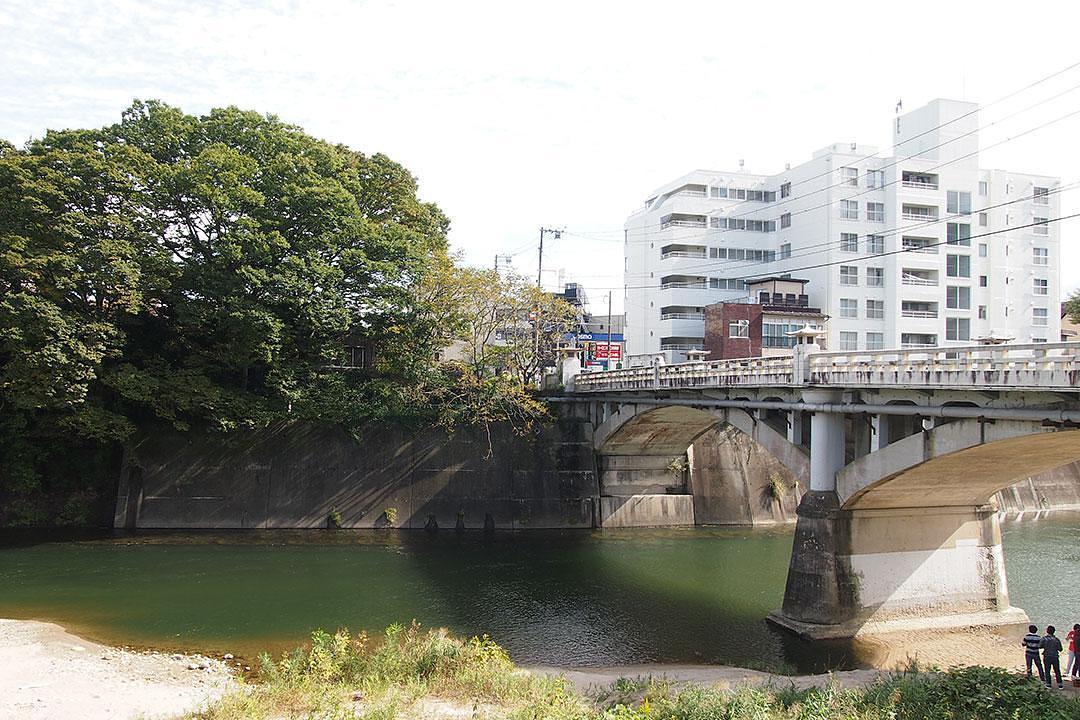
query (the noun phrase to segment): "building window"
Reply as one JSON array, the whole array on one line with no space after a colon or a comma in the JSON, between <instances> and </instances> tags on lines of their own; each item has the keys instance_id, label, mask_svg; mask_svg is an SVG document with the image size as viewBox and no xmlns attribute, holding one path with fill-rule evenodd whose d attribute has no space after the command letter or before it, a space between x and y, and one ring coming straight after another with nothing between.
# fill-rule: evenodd
<instances>
[{"instance_id":1,"label":"building window","mask_svg":"<svg viewBox=\"0 0 1080 720\"><path fill-rule=\"evenodd\" d=\"M779 250L780 254L780 259L789 259L791 256L791 243L785 243L781 245Z\"/></svg>"},{"instance_id":2,"label":"building window","mask_svg":"<svg viewBox=\"0 0 1080 720\"><path fill-rule=\"evenodd\" d=\"M727 198L727 187L710 187L710 196L713 198Z\"/></svg>"},{"instance_id":3,"label":"building window","mask_svg":"<svg viewBox=\"0 0 1080 720\"><path fill-rule=\"evenodd\" d=\"M884 301L880 300L866 299L866 315L868 319L884 319Z\"/></svg>"},{"instance_id":4,"label":"building window","mask_svg":"<svg viewBox=\"0 0 1080 720\"><path fill-rule=\"evenodd\" d=\"M980 196L988 196L989 186L988 181L979 181L978 186L978 191Z\"/></svg>"},{"instance_id":5,"label":"building window","mask_svg":"<svg viewBox=\"0 0 1080 720\"><path fill-rule=\"evenodd\" d=\"M1049 188L1045 187L1034 186L1033 191L1033 203L1039 205L1049 205Z\"/></svg>"},{"instance_id":6,"label":"building window","mask_svg":"<svg viewBox=\"0 0 1080 720\"><path fill-rule=\"evenodd\" d=\"M368 346L346 346L345 349L348 354L348 367L359 368L369 368Z\"/></svg>"},{"instance_id":7,"label":"building window","mask_svg":"<svg viewBox=\"0 0 1080 720\"><path fill-rule=\"evenodd\" d=\"M946 340L957 341L965 341L970 340L970 318L964 318L948 317L946 320Z\"/></svg>"},{"instance_id":8,"label":"building window","mask_svg":"<svg viewBox=\"0 0 1080 720\"><path fill-rule=\"evenodd\" d=\"M858 220L859 216L858 201L852 200L840 200L841 219L854 220Z\"/></svg>"},{"instance_id":9,"label":"building window","mask_svg":"<svg viewBox=\"0 0 1080 720\"><path fill-rule=\"evenodd\" d=\"M858 318L858 300L850 298L840 298L840 317L845 318Z\"/></svg>"},{"instance_id":10,"label":"building window","mask_svg":"<svg viewBox=\"0 0 1080 720\"><path fill-rule=\"evenodd\" d=\"M1034 247L1033 250L1033 264L1044 266L1048 265L1048 248Z\"/></svg>"},{"instance_id":11,"label":"building window","mask_svg":"<svg viewBox=\"0 0 1080 720\"><path fill-rule=\"evenodd\" d=\"M947 212L951 214L960 214L967 215L971 213L971 192L947 191Z\"/></svg>"},{"instance_id":12,"label":"building window","mask_svg":"<svg viewBox=\"0 0 1080 720\"><path fill-rule=\"evenodd\" d=\"M1048 218L1044 217L1036 216L1033 218L1034 224L1032 228L1032 232L1037 235L1048 235L1049 231Z\"/></svg>"},{"instance_id":13,"label":"building window","mask_svg":"<svg viewBox=\"0 0 1080 720\"><path fill-rule=\"evenodd\" d=\"M950 309L970 309L970 287L962 286L948 286L947 290L946 307Z\"/></svg>"},{"instance_id":14,"label":"building window","mask_svg":"<svg viewBox=\"0 0 1080 720\"><path fill-rule=\"evenodd\" d=\"M947 223L947 244L951 245L970 246L970 224L962 223Z\"/></svg>"},{"instance_id":15,"label":"building window","mask_svg":"<svg viewBox=\"0 0 1080 720\"><path fill-rule=\"evenodd\" d=\"M858 169L853 167L843 167L840 168L842 180L842 184L850 186L858 186Z\"/></svg>"},{"instance_id":16,"label":"building window","mask_svg":"<svg viewBox=\"0 0 1080 720\"><path fill-rule=\"evenodd\" d=\"M729 322L729 338L749 338L749 320L739 320L737 321Z\"/></svg>"},{"instance_id":17,"label":"building window","mask_svg":"<svg viewBox=\"0 0 1080 720\"><path fill-rule=\"evenodd\" d=\"M979 278L979 287L988 287L988 276L982 275Z\"/></svg>"},{"instance_id":18,"label":"building window","mask_svg":"<svg viewBox=\"0 0 1080 720\"><path fill-rule=\"evenodd\" d=\"M1032 326L1048 326L1048 308L1033 308L1032 313Z\"/></svg>"},{"instance_id":19,"label":"building window","mask_svg":"<svg viewBox=\"0 0 1080 720\"><path fill-rule=\"evenodd\" d=\"M856 332L843 331L839 333L839 349L843 351L854 351L858 349L858 333Z\"/></svg>"},{"instance_id":20,"label":"building window","mask_svg":"<svg viewBox=\"0 0 1080 720\"><path fill-rule=\"evenodd\" d=\"M1038 343L1046 343L1047 339L1044 337L1032 337L1031 341L1032 341L1033 344Z\"/></svg>"},{"instance_id":21,"label":"building window","mask_svg":"<svg viewBox=\"0 0 1080 720\"><path fill-rule=\"evenodd\" d=\"M966 255L955 255L951 254L947 256L947 277L970 277L970 257Z\"/></svg>"},{"instance_id":22,"label":"building window","mask_svg":"<svg viewBox=\"0 0 1080 720\"><path fill-rule=\"evenodd\" d=\"M884 349L884 334L880 332L866 332L866 350L880 350Z\"/></svg>"},{"instance_id":23,"label":"building window","mask_svg":"<svg viewBox=\"0 0 1080 720\"><path fill-rule=\"evenodd\" d=\"M855 266L846 266L840 265L840 285L849 286L858 286L858 268Z\"/></svg>"},{"instance_id":24,"label":"building window","mask_svg":"<svg viewBox=\"0 0 1080 720\"><path fill-rule=\"evenodd\" d=\"M884 274L884 268L878 267L866 267L866 283L867 287L885 287Z\"/></svg>"},{"instance_id":25,"label":"building window","mask_svg":"<svg viewBox=\"0 0 1080 720\"><path fill-rule=\"evenodd\" d=\"M867 220L874 222L884 222L885 218L885 208L884 203L876 202L867 202Z\"/></svg>"},{"instance_id":26,"label":"building window","mask_svg":"<svg viewBox=\"0 0 1080 720\"><path fill-rule=\"evenodd\" d=\"M858 234L854 233L841 233L840 250L846 252L858 252Z\"/></svg>"},{"instance_id":27,"label":"building window","mask_svg":"<svg viewBox=\"0 0 1080 720\"><path fill-rule=\"evenodd\" d=\"M782 199L790 196L791 190L791 182L784 182L780 187L780 196Z\"/></svg>"},{"instance_id":28,"label":"building window","mask_svg":"<svg viewBox=\"0 0 1080 720\"><path fill-rule=\"evenodd\" d=\"M878 235L868 235L866 238L866 249L868 253L875 254L884 254L884 236Z\"/></svg>"},{"instance_id":29,"label":"building window","mask_svg":"<svg viewBox=\"0 0 1080 720\"><path fill-rule=\"evenodd\" d=\"M978 215L978 223L980 227L988 227L988 213L984 212L980 212Z\"/></svg>"},{"instance_id":30,"label":"building window","mask_svg":"<svg viewBox=\"0 0 1080 720\"><path fill-rule=\"evenodd\" d=\"M987 305L978 305L978 319L983 320L987 319Z\"/></svg>"},{"instance_id":31,"label":"building window","mask_svg":"<svg viewBox=\"0 0 1080 720\"><path fill-rule=\"evenodd\" d=\"M791 223L791 213L785 213L780 216L780 228L782 229L790 227Z\"/></svg>"},{"instance_id":32,"label":"building window","mask_svg":"<svg viewBox=\"0 0 1080 720\"><path fill-rule=\"evenodd\" d=\"M1043 278L1033 278L1033 295L1044 296L1048 295L1048 280Z\"/></svg>"},{"instance_id":33,"label":"building window","mask_svg":"<svg viewBox=\"0 0 1080 720\"><path fill-rule=\"evenodd\" d=\"M988 257L988 245L985 243L980 243L978 246L978 253L979 257Z\"/></svg>"},{"instance_id":34,"label":"building window","mask_svg":"<svg viewBox=\"0 0 1080 720\"><path fill-rule=\"evenodd\" d=\"M866 173L866 182L867 188L872 189L884 187L884 170L868 170Z\"/></svg>"}]
</instances>

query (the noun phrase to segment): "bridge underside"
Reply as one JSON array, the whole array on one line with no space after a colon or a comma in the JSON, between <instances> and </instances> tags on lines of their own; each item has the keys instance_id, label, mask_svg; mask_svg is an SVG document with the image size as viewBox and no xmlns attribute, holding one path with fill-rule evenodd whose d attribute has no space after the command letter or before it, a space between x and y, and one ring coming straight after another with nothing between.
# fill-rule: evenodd
<instances>
[{"instance_id":1,"label":"bridge underside","mask_svg":"<svg viewBox=\"0 0 1080 720\"><path fill-rule=\"evenodd\" d=\"M807 493L800 507L783 609L769 619L804 635L819 638L883 632L912 626L931 627L1025 623L1024 611L1010 606L996 506L989 505L992 495L1022 478L1064 465L1080 458L1080 435L1076 431L1042 432L1040 427L1021 423L1002 423L989 429L976 421L964 421L916 435L881 451L884 457L872 462L869 456L839 472L837 490ZM859 487L857 472L905 456L910 467ZM975 435L985 442L949 452L963 438Z\"/></svg>"},{"instance_id":2,"label":"bridge underside","mask_svg":"<svg viewBox=\"0 0 1080 720\"><path fill-rule=\"evenodd\" d=\"M1010 605L994 494L1024 479L1080 460L1080 435L1067 424L1049 425L1038 419L987 419L980 415L926 422L903 415L848 415L834 411L790 411L775 418L773 409L754 411L732 406L629 404L610 406L595 434L604 483L633 492L672 493L668 463L710 427L726 422L754 439L809 488L800 504L783 608L769 617L774 622L811 638L842 637L916 627L953 627L1026 622L1024 612ZM839 392L802 390L803 402L836 408L840 402ZM809 458L795 440L809 440ZM897 435L901 423L910 429Z\"/></svg>"}]
</instances>

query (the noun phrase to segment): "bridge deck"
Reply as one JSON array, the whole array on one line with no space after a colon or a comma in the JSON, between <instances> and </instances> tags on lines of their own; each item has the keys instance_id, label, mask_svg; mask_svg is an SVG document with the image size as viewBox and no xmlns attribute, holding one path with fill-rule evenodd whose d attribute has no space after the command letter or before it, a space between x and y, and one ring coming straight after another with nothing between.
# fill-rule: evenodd
<instances>
[{"instance_id":1,"label":"bridge deck","mask_svg":"<svg viewBox=\"0 0 1080 720\"><path fill-rule=\"evenodd\" d=\"M575 380L574 391L583 393L702 388L823 386L849 388L872 387L898 387L946 389L1080 391L1080 342L990 346L986 345L857 352L822 352L809 355L805 367L797 368L792 356L744 358L643 367L579 375Z\"/></svg>"}]
</instances>

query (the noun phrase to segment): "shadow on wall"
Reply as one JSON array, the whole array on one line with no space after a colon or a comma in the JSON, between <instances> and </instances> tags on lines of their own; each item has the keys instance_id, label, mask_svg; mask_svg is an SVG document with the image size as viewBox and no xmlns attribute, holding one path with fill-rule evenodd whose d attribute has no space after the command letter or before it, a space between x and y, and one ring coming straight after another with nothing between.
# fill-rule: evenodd
<instances>
[{"instance_id":1,"label":"shadow on wall","mask_svg":"<svg viewBox=\"0 0 1080 720\"><path fill-rule=\"evenodd\" d=\"M699 525L750 525L794 523L796 519L795 511L805 488L792 472L763 447L741 431L723 423L695 439L690 451L691 461L690 485L693 494L695 518Z\"/></svg>"},{"instance_id":2,"label":"shadow on wall","mask_svg":"<svg viewBox=\"0 0 1080 720\"><path fill-rule=\"evenodd\" d=\"M122 469L115 526L133 528L318 528L336 525L348 528L403 527L420 529L432 521L447 529L461 521L467 528L483 528L486 520L501 528L591 527L597 490L588 425L569 417L527 436L518 436L507 426L492 427L492 456L486 459L487 433L461 430L451 436L440 429L410 430L392 427L366 428L358 442L336 427L285 422L259 430L228 433L164 433L148 436L129 450Z\"/></svg>"}]
</instances>

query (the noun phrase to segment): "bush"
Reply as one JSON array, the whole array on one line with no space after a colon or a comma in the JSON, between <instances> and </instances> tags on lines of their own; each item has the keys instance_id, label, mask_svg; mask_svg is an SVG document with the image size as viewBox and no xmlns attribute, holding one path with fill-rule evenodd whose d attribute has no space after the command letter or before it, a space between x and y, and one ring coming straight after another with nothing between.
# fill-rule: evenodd
<instances>
[{"instance_id":1,"label":"bush","mask_svg":"<svg viewBox=\"0 0 1080 720\"><path fill-rule=\"evenodd\" d=\"M844 688L835 683L798 691L793 685L745 687L730 691L692 685L679 687L653 678L620 679L588 701L573 691L563 678L539 677L516 670L505 651L487 636L461 640L442 630L427 630L416 623L390 625L378 640L340 630L332 635L317 629L307 647L293 650L275 661L265 653L259 657L260 684L231 694L197 717L207 720L284 717L330 718L362 717L374 720L391 720L425 695L472 704L474 716L479 703L490 705L497 716L517 720L938 720L1016 720L1023 717L1044 720L1075 720L1080 717L1080 701L1065 698L1020 675L997 669L974 667L942 671L913 668L882 679L864 689Z\"/></svg>"}]
</instances>

